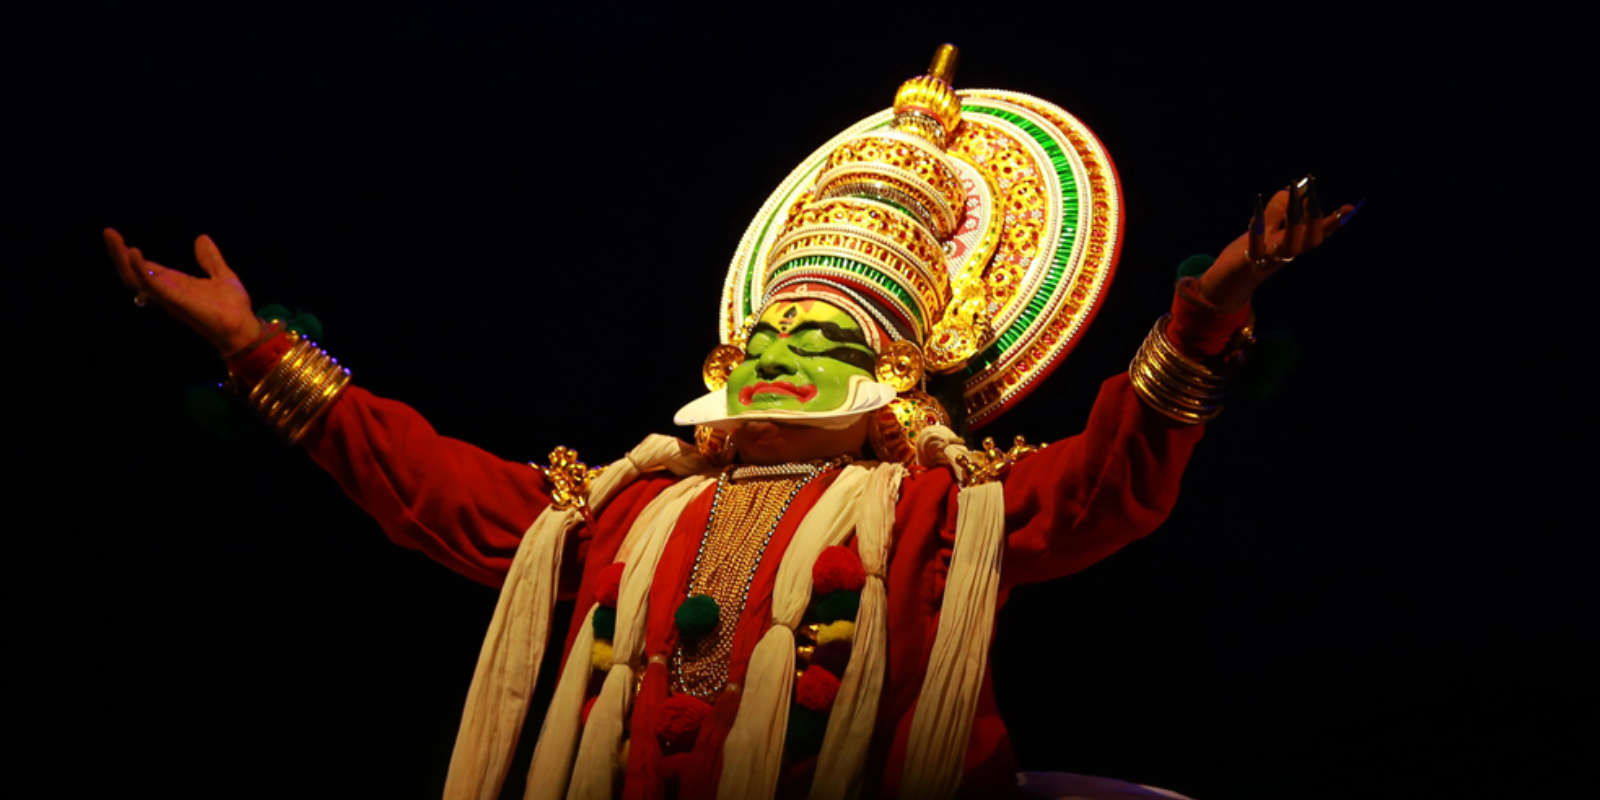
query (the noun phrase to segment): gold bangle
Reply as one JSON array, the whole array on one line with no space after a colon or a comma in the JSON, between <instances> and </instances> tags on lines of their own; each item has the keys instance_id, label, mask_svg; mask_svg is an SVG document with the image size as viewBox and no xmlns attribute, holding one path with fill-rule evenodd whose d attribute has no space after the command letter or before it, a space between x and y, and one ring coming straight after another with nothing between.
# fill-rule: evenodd
<instances>
[{"instance_id":1,"label":"gold bangle","mask_svg":"<svg viewBox=\"0 0 1600 800\"><path fill-rule=\"evenodd\" d=\"M310 388L306 396L285 419L284 429L288 431L287 438L296 443L347 386L350 380L349 371L337 365L337 361L329 358L315 377L310 382Z\"/></svg>"},{"instance_id":2,"label":"gold bangle","mask_svg":"<svg viewBox=\"0 0 1600 800\"><path fill-rule=\"evenodd\" d=\"M318 351L320 358L309 369L301 395L293 402L286 405L280 424L286 439L292 444L298 442L314 423L332 404L349 384L349 371L341 367L323 351Z\"/></svg>"},{"instance_id":3,"label":"gold bangle","mask_svg":"<svg viewBox=\"0 0 1600 800\"><path fill-rule=\"evenodd\" d=\"M335 367L332 378L324 387L316 402L304 419L299 424L290 427L287 438L291 444L298 442L310 428L345 390L349 385L351 377L348 369Z\"/></svg>"},{"instance_id":4,"label":"gold bangle","mask_svg":"<svg viewBox=\"0 0 1600 800\"><path fill-rule=\"evenodd\" d=\"M246 402L291 445L297 443L317 420L347 388L350 382L350 372L308 340L291 331L292 347L247 395Z\"/></svg>"},{"instance_id":5,"label":"gold bangle","mask_svg":"<svg viewBox=\"0 0 1600 800\"><path fill-rule=\"evenodd\" d=\"M282 375L275 383L270 397L265 397L261 410L262 415L269 420L280 420L298 401L304 393L309 370L313 363L310 357L316 352L305 346L297 353L292 353L282 363L283 369L274 371Z\"/></svg>"},{"instance_id":6,"label":"gold bangle","mask_svg":"<svg viewBox=\"0 0 1600 800\"><path fill-rule=\"evenodd\" d=\"M1222 402L1234 376L1242 365L1243 351L1254 339L1248 326L1235 335L1228 351L1218 360L1215 367L1187 357L1166 337L1166 329L1171 318L1170 313L1158 319L1129 366L1129 377L1136 394L1151 408L1169 418L1187 424L1201 424L1215 419L1223 410Z\"/></svg>"},{"instance_id":7,"label":"gold bangle","mask_svg":"<svg viewBox=\"0 0 1600 800\"><path fill-rule=\"evenodd\" d=\"M1130 378L1148 404L1170 417L1186 422L1195 423L1209 421L1220 413L1222 406L1210 397L1196 397L1173 386L1147 365L1142 366L1130 372Z\"/></svg>"},{"instance_id":8,"label":"gold bangle","mask_svg":"<svg viewBox=\"0 0 1600 800\"><path fill-rule=\"evenodd\" d=\"M255 406L274 395L287 376L292 373L282 368L285 364L302 357L309 344L304 341L295 333L291 331L288 335L294 346L280 358L278 363L251 389L246 398L248 402Z\"/></svg>"},{"instance_id":9,"label":"gold bangle","mask_svg":"<svg viewBox=\"0 0 1600 800\"><path fill-rule=\"evenodd\" d=\"M1224 387L1231 377L1231 373L1213 369L1184 355L1165 334L1171 315L1164 315L1157 323L1151 336L1147 337L1145 344L1151 348L1152 354L1165 368L1182 376L1187 380L1204 386L1216 388Z\"/></svg>"}]
</instances>

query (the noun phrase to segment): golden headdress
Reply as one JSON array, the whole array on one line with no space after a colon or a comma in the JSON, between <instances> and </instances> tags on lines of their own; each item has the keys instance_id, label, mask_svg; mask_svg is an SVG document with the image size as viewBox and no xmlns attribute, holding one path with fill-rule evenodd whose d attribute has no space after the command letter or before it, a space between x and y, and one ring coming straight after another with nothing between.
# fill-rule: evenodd
<instances>
[{"instance_id":1,"label":"golden headdress","mask_svg":"<svg viewBox=\"0 0 1600 800\"><path fill-rule=\"evenodd\" d=\"M1024 396L1060 363L1092 318L1113 275L1122 237L1122 197L1114 166L1099 141L1080 121L1051 103L1012 91L952 89L957 49L941 45L927 73L901 84L892 107L857 123L811 154L770 196L748 228L734 256L723 291L720 332L723 343L742 344L750 324L773 299L818 291L844 297L869 313L905 354L909 342L928 371L962 380L966 422L973 429L988 423Z\"/></svg>"}]
</instances>

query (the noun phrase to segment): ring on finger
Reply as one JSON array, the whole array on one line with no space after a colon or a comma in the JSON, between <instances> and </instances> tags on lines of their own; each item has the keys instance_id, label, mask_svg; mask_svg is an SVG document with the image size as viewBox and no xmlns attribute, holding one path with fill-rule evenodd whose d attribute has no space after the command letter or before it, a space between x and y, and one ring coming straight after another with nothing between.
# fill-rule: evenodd
<instances>
[{"instance_id":1,"label":"ring on finger","mask_svg":"<svg viewBox=\"0 0 1600 800\"><path fill-rule=\"evenodd\" d=\"M148 292L141 290L134 295L133 300L135 306L143 308L148 305L152 297Z\"/></svg>"},{"instance_id":2,"label":"ring on finger","mask_svg":"<svg viewBox=\"0 0 1600 800\"><path fill-rule=\"evenodd\" d=\"M1260 270L1279 267L1294 260L1295 256L1282 257L1277 254L1281 246L1281 242L1280 245L1275 246L1266 254L1252 259L1251 263L1254 269Z\"/></svg>"}]
</instances>

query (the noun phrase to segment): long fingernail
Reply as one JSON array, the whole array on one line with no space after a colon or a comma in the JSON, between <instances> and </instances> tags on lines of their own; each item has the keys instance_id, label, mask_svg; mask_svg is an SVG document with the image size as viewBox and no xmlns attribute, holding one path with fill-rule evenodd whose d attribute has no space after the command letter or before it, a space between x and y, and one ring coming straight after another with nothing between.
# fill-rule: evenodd
<instances>
[{"instance_id":1,"label":"long fingernail","mask_svg":"<svg viewBox=\"0 0 1600 800\"><path fill-rule=\"evenodd\" d=\"M1289 195L1287 219L1290 226L1296 226L1301 222L1303 211L1299 186L1295 183L1291 183L1288 189Z\"/></svg>"},{"instance_id":2,"label":"long fingernail","mask_svg":"<svg viewBox=\"0 0 1600 800\"><path fill-rule=\"evenodd\" d=\"M1341 215L1339 222L1341 227L1347 225L1348 223L1364 205L1365 199L1363 198L1346 214Z\"/></svg>"},{"instance_id":3,"label":"long fingernail","mask_svg":"<svg viewBox=\"0 0 1600 800\"><path fill-rule=\"evenodd\" d=\"M1253 234L1264 235L1265 231L1264 216L1264 207L1262 195L1258 193L1255 198L1252 216L1251 230Z\"/></svg>"},{"instance_id":4,"label":"long fingernail","mask_svg":"<svg viewBox=\"0 0 1600 800\"><path fill-rule=\"evenodd\" d=\"M1309 176L1307 177L1307 210L1309 215L1315 220L1320 220L1323 215L1323 209L1320 203L1320 199L1315 187L1315 179Z\"/></svg>"}]
</instances>

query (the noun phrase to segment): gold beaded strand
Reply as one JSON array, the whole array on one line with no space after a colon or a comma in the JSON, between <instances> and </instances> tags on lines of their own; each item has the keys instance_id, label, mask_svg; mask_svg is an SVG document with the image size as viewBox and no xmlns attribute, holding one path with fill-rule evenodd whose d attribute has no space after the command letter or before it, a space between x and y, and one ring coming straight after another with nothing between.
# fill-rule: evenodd
<instances>
[{"instance_id":1,"label":"gold beaded strand","mask_svg":"<svg viewBox=\"0 0 1600 800\"><path fill-rule=\"evenodd\" d=\"M774 532L798 492L817 476L843 462L837 460L815 464L785 465L791 469L775 470L748 467L732 475L725 473L718 485L716 499L689 582L688 596L707 595L715 599L720 615L716 627L705 635L679 641L670 664L671 690L709 700L725 687L734 637L758 564Z\"/></svg>"}]
</instances>

